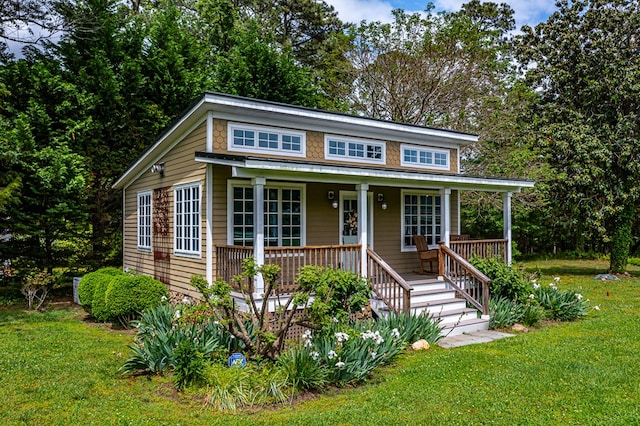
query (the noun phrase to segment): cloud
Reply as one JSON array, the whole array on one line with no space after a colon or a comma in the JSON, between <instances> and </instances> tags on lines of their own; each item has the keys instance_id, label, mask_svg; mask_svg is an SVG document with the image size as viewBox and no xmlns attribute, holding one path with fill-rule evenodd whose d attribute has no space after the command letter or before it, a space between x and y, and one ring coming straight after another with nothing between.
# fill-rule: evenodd
<instances>
[{"instance_id":1,"label":"cloud","mask_svg":"<svg viewBox=\"0 0 640 426\"><path fill-rule=\"evenodd\" d=\"M324 0L329 4L333 5L342 21L357 23L363 20L370 22L377 21L392 22L392 9L400 8L410 12L420 12L426 7L427 1L423 2L411 0ZM510 0L509 3L515 13L516 25L518 29L524 24L534 26L538 23L546 20L555 9L555 0ZM462 5L468 1L460 0L433 0L436 10L458 11Z\"/></svg>"}]
</instances>

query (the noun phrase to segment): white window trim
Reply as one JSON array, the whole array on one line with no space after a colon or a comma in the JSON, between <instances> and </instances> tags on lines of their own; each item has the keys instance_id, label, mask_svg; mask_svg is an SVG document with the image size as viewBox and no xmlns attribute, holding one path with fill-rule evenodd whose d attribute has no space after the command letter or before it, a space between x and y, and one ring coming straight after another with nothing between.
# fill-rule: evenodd
<instances>
[{"instance_id":1,"label":"white window trim","mask_svg":"<svg viewBox=\"0 0 640 426\"><path fill-rule=\"evenodd\" d=\"M415 252L417 251L415 246L406 246L404 242L405 237L404 232L405 206L405 194L417 195L422 196L422 195L429 196L440 196L440 192L436 191L426 191L406 190L402 189L401 192L401 203L400 226L401 252ZM437 245L430 245L429 248L437 248ZM441 198L441 210L443 201ZM441 231L443 226L441 223ZM435 217L435 211L434 214Z\"/></svg>"},{"instance_id":2,"label":"white window trim","mask_svg":"<svg viewBox=\"0 0 640 426\"><path fill-rule=\"evenodd\" d=\"M244 152L255 153L272 154L276 153L280 155L294 157L306 157L306 133L302 132L285 129L229 122L227 126L228 130L227 137L228 144L227 149L231 152ZM256 133L261 132L266 132L278 134L278 149L261 148L257 146L258 138L255 139L256 146L250 147L238 146L234 145L234 130L252 131ZM282 135L299 137L301 150L297 151L282 150Z\"/></svg>"},{"instance_id":3,"label":"white window trim","mask_svg":"<svg viewBox=\"0 0 640 426\"><path fill-rule=\"evenodd\" d=\"M386 164L386 142L382 141L376 141L365 139L350 138L337 135L325 134L324 138L325 160L333 160L345 162L356 163ZM330 154L329 149L329 141L335 141L349 143L357 143L365 145L365 154L367 145L372 146L381 147L381 159L374 159L355 157L350 157L346 151L345 156ZM348 152L348 146L344 149Z\"/></svg>"},{"instance_id":4,"label":"white window trim","mask_svg":"<svg viewBox=\"0 0 640 426\"><path fill-rule=\"evenodd\" d=\"M451 160L450 151L442 149L430 148L423 147L415 145L401 144L400 151L400 158L402 167L410 167L428 169L451 170ZM442 154L446 155L447 166L434 164L428 165L422 164L418 162L405 162L405 149L409 149L417 151L418 155L422 152L427 152L432 153L435 162L435 154Z\"/></svg>"},{"instance_id":5,"label":"white window trim","mask_svg":"<svg viewBox=\"0 0 640 426\"><path fill-rule=\"evenodd\" d=\"M202 247L202 221L203 217L202 206L202 186L200 181L174 185L173 190L173 208L174 218L173 232L174 234L173 239L174 255L177 256L201 259ZM197 237L199 249L197 250L177 250L177 223L176 192L188 188L192 188L197 186L199 195L198 204L198 235Z\"/></svg>"},{"instance_id":6,"label":"white window trim","mask_svg":"<svg viewBox=\"0 0 640 426\"><path fill-rule=\"evenodd\" d=\"M150 252L152 251L153 239L152 231L153 227L153 192L149 190L137 192L137 209L136 213L137 227L137 249L141 251ZM140 219L140 202L141 198L149 195L150 212L150 216L151 222L149 228L149 239L150 243L148 246L144 245L140 245L141 230Z\"/></svg>"},{"instance_id":7,"label":"white window trim","mask_svg":"<svg viewBox=\"0 0 640 426\"><path fill-rule=\"evenodd\" d=\"M297 189L301 190L301 237L300 235L301 243L300 247L306 246L306 216L307 212L306 203L306 184L277 182L273 182L264 186L264 189ZM233 230L233 187L252 187L250 182L243 180L227 180L227 245L234 245ZM281 218L282 212L278 212L280 225L282 223Z\"/></svg>"}]
</instances>

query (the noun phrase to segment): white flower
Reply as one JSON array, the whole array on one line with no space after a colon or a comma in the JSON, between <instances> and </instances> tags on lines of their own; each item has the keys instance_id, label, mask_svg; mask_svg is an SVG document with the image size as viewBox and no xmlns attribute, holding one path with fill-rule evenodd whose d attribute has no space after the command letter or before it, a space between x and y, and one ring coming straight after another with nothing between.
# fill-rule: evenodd
<instances>
[{"instance_id":1,"label":"white flower","mask_svg":"<svg viewBox=\"0 0 640 426\"><path fill-rule=\"evenodd\" d=\"M400 333L397 328L394 328L392 331L393 336L396 338L400 338Z\"/></svg>"},{"instance_id":2,"label":"white flower","mask_svg":"<svg viewBox=\"0 0 640 426\"><path fill-rule=\"evenodd\" d=\"M554 277L554 280L557 284L560 280L560 277Z\"/></svg>"},{"instance_id":3,"label":"white flower","mask_svg":"<svg viewBox=\"0 0 640 426\"><path fill-rule=\"evenodd\" d=\"M319 357L319 353L316 351L314 351L310 353L310 355L313 360L317 360Z\"/></svg>"},{"instance_id":4,"label":"white flower","mask_svg":"<svg viewBox=\"0 0 640 426\"><path fill-rule=\"evenodd\" d=\"M332 322L337 323L340 321L335 317L333 317L332 320Z\"/></svg>"},{"instance_id":5,"label":"white flower","mask_svg":"<svg viewBox=\"0 0 640 426\"><path fill-rule=\"evenodd\" d=\"M179 319L181 317L181 313L180 310L176 310L174 316L175 319Z\"/></svg>"},{"instance_id":6,"label":"white flower","mask_svg":"<svg viewBox=\"0 0 640 426\"><path fill-rule=\"evenodd\" d=\"M361 333L361 338L364 340L370 339L375 340L376 344L380 344L384 342L384 340L379 331L373 332L372 333L369 329L366 333ZM399 337L399 332L398 335Z\"/></svg>"},{"instance_id":7,"label":"white flower","mask_svg":"<svg viewBox=\"0 0 640 426\"><path fill-rule=\"evenodd\" d=\"M595 305L593 308L594 310L599 311L600 309L598 305Z\"/></svg>"},{"instance_id":8,"label":"white flower","mask_svg":"<svg viewBox=\"0 0 640 426\"><path fill-rule=\"evenodd\" d=\"M338 362L334 365L338 368L341 368L345 366L345 363L341 361Z\"/></svg>"},{"instance_id":9,"label":"white flower","mask_svg":"<svg viewBox=\"0 0 640 426\"><path fill-rule=\"evenodd\" d=\"M534 286L537 284L537 279L534 279L532 280L531 281Z\"/></svg>"},{"instance_id":10,"label":"white flower","mask_svg":"<svg viewBox=\"0 0 640 426\"><path fill-rule=\"evenodd\" d=\"M191 304L191 300L188 296L184 296L183 300L182 298L182 303L185 304Z\"/></svg>"},{"instance_id":11,"label":"white flower","mask_svg":"<svg viewBox=\"0 0 640 426\"><path fill-rule=\"evenodd\" d=\"M332 350L328 352L327 356L329 360L333 359L333 358L337 357L337 353L333 350Z\"/></svg>"},{"instance_id":12,"label":"white flower","mask_svg":"<svg viewBox=\"0 0 640 426\"><path fill-rule=\"evenodd\" d=\"M376 359L374 358L378 355L377 354L376 352L371 352L371 355L372 359Z\"/></svg>"},{"instance_id":13,"label":"white flower","mask_svg":"<svg viewBox=\"0 0 640 426\"><path fill-rule=\"evenodd\" d=\"M161 298L161 302L165 302L169 299L167 297L163 295Z\"/></svg>"},{"instance_id":14,"label":"white flower","mask_svg":"<svg viewBox=\"0 0 640 426\"><path fill-rule=\"evenodd\" d=\"M582 294L576 293L576 297L579 301L580 300L583 298Z\"/></svg>"},{"instance_id":15,"label":"white flower","mask_svg":"<svg viewBox=\"0 0 640 426\"><path fill-rule=\"evenodd\" d=\"M533 284L533 288L535 289L539 289L540 287L540 285L534 282Z\"/></svg>"},{"instance_id":16,"label":"white flower","mask_svg":"<svg viewBox=\"0 0 640 426\"><path fill-rule=\"evenodd\" d=\"M313 344L311 340L305 340L304 345L302 345L306 348L309 348L313 346Z\"/></svg>"},{"instance_id":17,"label":"white flower","mask_svg":"<svg viewBox=\"0 0 640 426\"><path fill-rule=\"evenodd\" d=\"M535 295L534 294L530 294L529 297L529 299L533 300L534 298L535 300Z\"/></svg>"},{"instance_id":18,"label":"white flower","mask_svg":"<svg viewBox=\"0 0 640 426\"><path fill-rule=\"evenodd\" d=\"M553 283L551 283L550 282L549 287L555 290L557 290L557 286Z\"/></svg>"},{"instance_id":19,"label":"white flower","mask_svg":"<svg viewBox=\"0 0 640 426\"><path fill-rule=\"evenodd\" d=\"M347 333L341 332L337 332L334 334L338 342L340 343L349 339L349 335Z\"/></svg>"}]
</instances>

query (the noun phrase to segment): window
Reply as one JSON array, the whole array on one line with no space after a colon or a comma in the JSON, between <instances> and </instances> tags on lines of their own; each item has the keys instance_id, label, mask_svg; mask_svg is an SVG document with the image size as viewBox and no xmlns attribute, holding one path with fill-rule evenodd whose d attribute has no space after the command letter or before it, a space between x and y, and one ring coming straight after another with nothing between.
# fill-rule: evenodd
<instances>
[{"instance_id":1,"label":"window","mask_svg":"<svg viewBox=\"0 0 640 426\"><path fill-rule=\"evenodd\" d=\"M303 187L275 187L269 186L264 188L264 246L303 246ZM236 185L231 188L232 197L231 208L231 245L252 246L254 239L254 216L253 187Z\"/></svg>"},{"instance_id":2,"label":"window","mask_svg":"<svg viewBox=\"0 0 640 426\"><path fill-rule=\"evenodd\" d=\"M305 156L305 143L306 137L305 133L258 126L250 126L233 123L229 123L228 128L228 147L229 151L241 151L256 152L272 154L275 152L285 155L292 156Z\"/></svg>"},{"instance_id":3,"label":"window","mask_svg":"<svg viewBox=\"0 0 640 426\"><path fill-rule=\"evenodd\" d=\"M445 150L430 149L406 145L402 145L401 150L402 154L401 159L401 166L418 167L449 170L449 151Z\"/></svg>"},{"instance_id":4,"label":"window","mask_svg":"<svg viewBox=\"0 0 640 426\"><path fill-rule=\"evenodd\" d=\"M383 142L376 142L361 140L351 139L335 136L327 135L325 138L325 158L343 161L365 162L379 164L384 164L386 161L386 144Z\"/></svg>"},{"instance_id":5,"label":"window","mask_svg":"<svg viewBox=\"0 0 640 426\"><path fill-rule=\"evenodd\" d=\"M417 193L403 192L403 224L402 235L403 249L411 249L415 247L413 240L413 234L425 235L428 245L436 245L439 241L441 234L441 196L427 193Z\"/></svg>"},{"instance_id":6,"label":"window","mask_svg":"<svg viewBox=\"0 0 640 426\"><path fill-rule=\"evenodd\" d=\"M201 234L201 222L200 211L201 213L200 186L199 182L190 184L182 185L174 187L174 206L175 210L174 227L174 250L176 254L190 256L200 256Z\"/></svg>"},{"instance_id":7,"label":"window","mask_svg":"<svg viewBox=\"0 0 640 426\"><path fill-rule=\"evenodd\" d=\"M151 250L152 246L151 244L152 232L152 191L139 192L137 196L138 202L138 248L142 250Z\"/></svg>"}]
</instances>

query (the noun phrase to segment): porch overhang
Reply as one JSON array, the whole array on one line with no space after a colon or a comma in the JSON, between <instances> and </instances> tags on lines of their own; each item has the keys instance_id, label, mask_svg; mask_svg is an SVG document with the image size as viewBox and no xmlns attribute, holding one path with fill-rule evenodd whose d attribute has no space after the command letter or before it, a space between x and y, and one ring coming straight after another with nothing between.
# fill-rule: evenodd
<instances>
[{"instance_id":1,"label":"porch overhang","mask_svg":"<svg viewBox=\"0 0 640 426\"><path fill-rule=\"evenodd\" d=\"M272 180L345 184L358 184L365 183L372 185L411 188L423 188L427 186L436 189L448 188L458 190L469 190L499 192L518 192L523 188L529 188L534 186L535 182L526 180L475 176L427 172L414 170L381 168L295 160L285 160L269 158L220 154L205 152L195 152L195 161L232 167L234 177L246 178L265 177Z\"/></svg>"}]
</instances>

